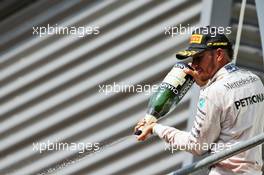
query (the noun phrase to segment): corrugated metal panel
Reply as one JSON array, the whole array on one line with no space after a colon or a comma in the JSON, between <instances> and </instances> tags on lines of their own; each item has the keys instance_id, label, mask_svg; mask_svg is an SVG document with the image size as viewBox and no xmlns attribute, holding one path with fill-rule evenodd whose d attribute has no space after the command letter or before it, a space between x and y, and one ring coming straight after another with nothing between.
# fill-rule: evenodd
<instances>
[{"instance_id":1,"label":"corrugated metal panel","mask_svg":"<svg viewBox=\"0 0 264 175\"><path fill-rule=\"evenodd\" d=\"M112 142L132 133L132 129L136 122L144 116L149 96L143 93L121 92L107 95L99 92L99 85L116 84L144 85L155 84L163 78L175 62L174 52L185 46L188 35L169 37L164 34L166 26L174 26L182 24L198 25L201 8L200 1L153 1L149 0L121 1L117 0L97 1L46 1L42 0L35 3L0 24L1 48L0 67L1 71L0 76L0 119L1 123L0 132L1 143L0 148L1 153L0 168L1 174L33 174L50 171L59 174L163 174L180 167L184 161L187 153L177 153L173 155L164 149L164 144L155 137L144 143L137 143L134 137L127 137L121 142L116 143L109 148L103 149L98 153L85 157L86 153L78 155L77 151L46 151L41 154L33 150L32 142L42 142L93 143L98 142L102 144ZM82 38L75 36L51 35L43 37L32 36L32 26L45 26L57 24L64 26L86 26L95 25L100 27L100 34ZM182 129L186 128L191 96L187 95L179 107L167 118L163 122Z\"/></svg>"}]
</instances>

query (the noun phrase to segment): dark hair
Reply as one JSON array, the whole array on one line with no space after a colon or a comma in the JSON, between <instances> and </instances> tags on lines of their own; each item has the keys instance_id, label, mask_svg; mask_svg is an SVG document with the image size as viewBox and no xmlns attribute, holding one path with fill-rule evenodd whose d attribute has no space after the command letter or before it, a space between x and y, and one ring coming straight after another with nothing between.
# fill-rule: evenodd
<instances>
[{"instance_id":1,"label":"dark hair","mask_svg":"<svg viewBox=\"0 0 264 175\"><path fill-rule=\"evenodd\" d=\"M226 51L231 61L233 58L234 51L233 48L234 42L235 41L231 40L230 41L228 44L228 49L227 47Z\"/></svg>"},{"instance_id":2,"label":"dark hair","mask_svg":"<svg viewBox=\"0 0 264 175\"><path fill-rule=\"evenodd\" d=\"M232 48L232 47L225 49L231 61L233 58L233 52L234 52Z\"/></svg>"},{"instance_id":3,"label":"dark hair","mask_svg":"<svg viewBox=\"0 0 264 175\"><path fill-rule=\"evenodd\" d=\"M233 59L233 51L232 47L227 48L223 49L224 53L225 51L228 56L230 61ZM217 49L219 48L217 48L212 49L208 49L212 51ZM220 48L222 47L218 47Z\"/></svg>"}]
</instances>

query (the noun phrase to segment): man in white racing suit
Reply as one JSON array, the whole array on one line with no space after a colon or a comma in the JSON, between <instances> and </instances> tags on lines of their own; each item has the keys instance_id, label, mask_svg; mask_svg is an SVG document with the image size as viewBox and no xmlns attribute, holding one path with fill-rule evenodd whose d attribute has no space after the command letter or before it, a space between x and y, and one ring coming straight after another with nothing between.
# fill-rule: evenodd
<instances>
[{"instance_id":1,"label":"man in white racing suit","mask_svg":"<svg viewBox=\"0 0 264 175\"><path fill-rule=\"evenodd\" d=\"M175 128L155 123L148 124L143 120L138 123L135 129L144 126L143 132L138 138L138 140L145 140L148 134L153 133L157 135L175 148L182 148L196 155L200 155L209 151L213 153L230 149L234 145L250 138L264 132L264 87L259 77L249 71L242 70L230 62L233 52L232 45L228 39L224 34L214 33L204 33L204 30L211 31L209 25L193 32L188 49L177 53L176 56L179 59L184 59L191 56L193 59L191 65L194 70L186 69L185 73L192 75L196 83L201 87L197 110L193 126L190 132L182 131ZM261 144L249 150L236 155L220 162L211 167L209 175L235 175L240 174L261 175L262 159L262 153Z\"/></svg>"}]
</instances>

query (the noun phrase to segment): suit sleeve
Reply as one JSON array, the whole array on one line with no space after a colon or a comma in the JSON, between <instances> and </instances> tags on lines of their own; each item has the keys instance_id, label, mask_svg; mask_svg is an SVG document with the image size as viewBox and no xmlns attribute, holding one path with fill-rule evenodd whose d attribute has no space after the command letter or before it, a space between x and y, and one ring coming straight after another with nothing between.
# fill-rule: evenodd
<instances>
[{"instance_id":1,"label":"suit sleeve","mask_svg":"<svg viewBox=\"0 0 264 175\"><path fill-rule=\"evenodd\" d=\"M171 145L173 148L187 151L193 153L191 154L200 155L208 151L219 136L221 128L220 123L221 112L220 108L215 105L213 101L205 97L200 97L197 107L197 111L194 122L192 128L190 132L182 131L172 127L165 126L160 124L156 124L153 129L153 133L154 133Z\"/></svg>"}]
</instances>

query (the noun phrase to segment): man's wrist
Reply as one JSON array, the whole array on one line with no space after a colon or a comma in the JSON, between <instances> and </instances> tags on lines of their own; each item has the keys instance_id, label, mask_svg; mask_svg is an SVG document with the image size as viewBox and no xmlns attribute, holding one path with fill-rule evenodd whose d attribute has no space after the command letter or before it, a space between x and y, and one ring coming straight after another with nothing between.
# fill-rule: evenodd
<instances>
[{"instance_id":1,"label":"man's wrist","mask_svg":"<svg viewBox=\"0 0 264 175\"><path fill-rule=\"evenodd\" d=\"M158 123L154 123L152 129L152 134L156 135L155 129L156 130L155 128L159 125Z\"/></svg>"}]
</instances>

